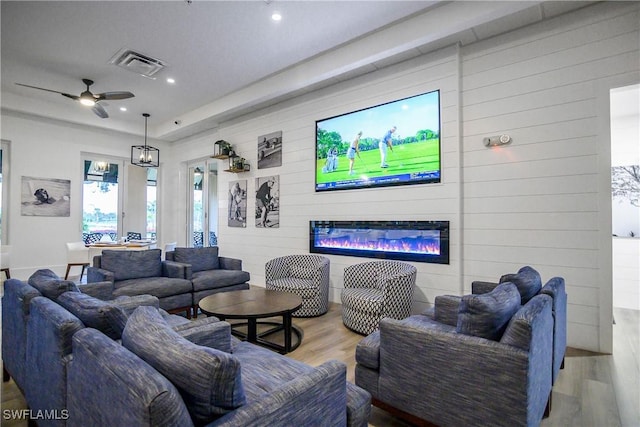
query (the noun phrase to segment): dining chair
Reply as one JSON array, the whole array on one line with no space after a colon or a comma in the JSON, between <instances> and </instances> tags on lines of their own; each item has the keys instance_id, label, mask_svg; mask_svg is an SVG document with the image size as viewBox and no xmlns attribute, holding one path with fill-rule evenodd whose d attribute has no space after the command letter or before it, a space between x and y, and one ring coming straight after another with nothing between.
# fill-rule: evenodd
<instances>
[{"instance_id":1,"label":"dining chair","mask_svg":"<svg viewBox=\"0 0 640 427\"><path fill-rule=\"evenodd\" d=\"M142 237L141 233L137 232L127 232L127 241L136 240L142 240Z\"/></svg>"},{"instance_id":2,"label":"dining chair","mask_svg":"<svg viewBox=\"0 0 640 427\"><path fill-rule=\"evenodd\" d=\"M85 240L86 245L87 244L90 244L99 242L103 235L102 233L89 233Z\"/></svg>"},{"instance_id":3,"label":"dining chair","mask_svg":"<svg viewBox=\"0 0 640 427\"><path fill-rule=\"evenodd\" d=\"M193 247L203 247L203 232L201 231L194 231L193 234Z\"/></svg>"},{"instance_id":4,"label":"dining chair","mask_svg":"<svg viewBox=\"0 0 640 427\"><path fill-rule=\"evenodd\" d=\"M209 232L209 241L208 243L210 247L217 246L218 246L218 240L215 232Z\"/></svg>"},{"instance_id":5,"label":"dining chair","mask_svg":"<svg viewBox=\"0 0 640 427\"><path fill-rule=\"evenodd\" d=\"M79 281L81 281L86 269L90 265L89 252L89 248L85 246L84 242L72 242L66 243L67 255L67 266L65 276L65 280L67 280L72 267L82 267Z\"/></svg>"},{"instance_id":6,"label":"dining chair","mask_svg":"<svg viewBox=\"0 0 640 427\"><path fill-rule=\"evenodd\" d=\"M164 251L165 255L167 252L174 251L177 245L177 242L170 242L172 243L165 244Z\"/></svg>"}]
</instances>

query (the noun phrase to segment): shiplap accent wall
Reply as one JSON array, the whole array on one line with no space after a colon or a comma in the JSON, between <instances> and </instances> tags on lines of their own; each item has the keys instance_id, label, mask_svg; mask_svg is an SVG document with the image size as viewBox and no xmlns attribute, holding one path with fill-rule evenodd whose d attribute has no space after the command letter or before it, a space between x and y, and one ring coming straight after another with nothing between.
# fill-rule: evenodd
<instances>
[{"instance_id":1,"label":"shiplap accent wall","mask_svg":"<svg viewBox=\"0 0 640 427\"><path fill-rule=\"evenodd\" d=\"M459 71L458 51L455 47L350 81L337 84L329 88L278 106L254 116L223 125L213 134L179 145L173 154L186 160L185 147L199 146L211 153L214 137L232 142L237 153L250 161L252 172L239 174L219 172L220 215L219 242L222 255L242 258L243 269L250 272L252 284L264 286L264 265L270 258L290 254L308 253L308 229L310 220L449 220L451 227L451 264L447 265L415 263L418 270L418 287L414 295L414 310L424 309L438 293L461 293L459 212L460 208L458 91ZM314 193L315 156L315 120L345 113L437 89L441 90L443 173L443 182L439 184L339 191L327 193ZM255 228L255 178L279 174L280 180L280 227L275 229ZM248 194L248 219L246 228L227 227L228 195L229 181L246 178ZM281 130L283 134L283 161L281 167L257 170L257 136ZM368 259L331 255L330 299L339 303L345 267Z\"/></svg>"},{"instance_id":2,"label":"shiplap accent wall","mask_svg":"<svg viewBox=\"0 0 640 427\"><path fill-rule=\"evenodd\" d=\"M603 319L601 305L611 305L610 292L611 283L601 283L603 261L612 256L599 246L599 235L609 233L600 219L608 206L600 206L598 162L603 162L598 144L608 144L608 138L599 133L597 115L598 89L603 79L618 75L638 75L639 18L637 5L602 5L592 7L464 48L462 57L463 197L463 261L465 292L472 279L496 280L502 272L514 271L526 263L535 266L546 280L553 276L565 277L568 295L568 337L570 346L600 351L607 351L607 344L597 339ZM508 133L513 139L512 145L496 149L485 149L481 143L482 137Z\"/></svg>"},{"instance_id":3,"label":"shiplap accent wall","mask_svg":"<svg viewBox=\"0 0 640 427\"><path fill-rule=\"evenodd\" d=\"M594 351L611 351L611 263L609 157L608 112L608 88L614 81L631 83L640 81L638 3L604 2L462 48L449 48L347 81L220 126L214 132L176 144L171 155L183 163L167 180L184 183L185 162L211 153L215 139L232 141L240 155L252 162L252 172L239 175L219 173L221 255L241 257L254 285L264 284L264 262L278 255L308 252L307 229L310 219L418 219L451 221L451 265L417 264L419 285L414 296L414 313L431 304L437 295L468 293L472 280L497 280L501 275L528 264L540 270L544 280L556 275L565 277L569 296L568 319L568 345ZM314 190L314 130L315 120L436 89L441 89L442 119L443 184L316 194ZM280 229L256 229L251 217L246 229L226 227L228 182L237 179L248 179L249 213L255 208L255 176L280 175ZM283 132L283 167L257 170L257 136L279 130ZM331 301L339 301L344 266L364 261L360 258L331 256ZM481 138L506 133L513 138L512 144L500 149L486 149ZM186 222L184 201L180 200L176 210L178 228Z\"/></svg>"}]
</instances>

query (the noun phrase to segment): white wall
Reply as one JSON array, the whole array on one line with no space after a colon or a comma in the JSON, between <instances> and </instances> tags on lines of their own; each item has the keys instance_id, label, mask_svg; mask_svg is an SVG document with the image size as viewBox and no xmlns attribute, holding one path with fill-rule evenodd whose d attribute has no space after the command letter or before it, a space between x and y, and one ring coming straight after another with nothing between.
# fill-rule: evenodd
<instances>
[{"instance_id":1,"label":"white wall","mask_svg":"<svg viewBox=\"0 0 640 427\"><path fill-rule=\"evenodd\" d=\"M10 186L9 213L2 219L8 219L8 239L2 243L11 245L11 273L13 278L26 279L38 268L49 268L63 276L66 268L66 242L81 240L82 226L82 210L81 201L83 174L82 152L88 152L129 159L131 146L140 143L140 137L120 133L104 131L51 120L46 120L3 111L1 119L2 139L10 141L11 163L9 180ZM71 200L70 217L55 217L21 216L21 176L62 179L71 181ZM154 146L161 148L166 144L158 141L153 141Z\"/></svg>"},{"instance_id":2,"label":"white wall","mask_svg":"<svg viewBox=\"0 0 640 427\"><path fill-rule=\"evenodd\" d=\"M233 143L238 153L250 161L253 170L242 175L220 172L218 179L221 255L241 258L253 284L264 284L264 263L273 256L308 252L308 220L313 219L390 219L449 220L451 224L451 265L414 263L419 270L414 312L431 304L436 295L469 292L471 280L493 280L528 263L538 269L545 279L558 275L565 278L569 295L569 346L598 351L611 351L611 220L609 124L608 94L611 87L640 82L638 3L602 3L460 49L453 47L323 89L218 127L212 131L169 145L153 142L164 152L159 186L160 232L164 239L186 244L186 162L211 156L215 140L224 139ZM314 142L315 120L436 89L442 90L443 182L439 184L327 193L314 193ZM19 194L19 175L72 179L72 219L21 217L13 199L10 214L11 242L17 255L11 258L27 276L36 268L64 265L63 243L81 227L79 204L80 151L91 151L127 157L135 138L2 114L2 138L12 140L12 194ZM257 229L250 220L246 229L226 227L228 182L235 179L248 179L249 213L254 207L255 177L280 174L281 211L279 229ZM257 171L257 136L281 130L283 134L283 166ZM331 300L339 301L344 266L364 261L360 258L331 256ZM481 138L508 132L513 138L512 144L497 150L485 149Z\"/></svg>"},{"instance_id":3,"label":"white wall","mask_svg":"<svg viewBox=\"0 0 640 427\"><path fill-rule=\"evenodd\" d=\"M611 351L610 339L601 335L601 330L610 329L611 285L610 273L611 251L599 243L603 236L610 241L610 222L606 220L610 206L610 195L600 191L608 177L600 172L599 163L608 166L608 158L600 151L609 145L609 135L600 129L598 115L601 110L608 122L608 99L600 100L600 89L611 76L625 76L638 81L638 4L600 4L553 20L472 45L464 49L462 62L464 218L464 281L467 286L474 279L496 279L501 272L512 271L527 263L539 270L545 280L553 276L563 276L566 281L568 296L568 340L570 346L599 351ZM498 150L487 150L481 144L482 136L510 134L514 143Z\"/></svg>"},{"instance_id":4,"label":"white wall","mask_svg":"<svg viewBox=\"0 0 640 427\"><path fill-rule=\"evenodd\" d=\"M252 166L251 172L242 174L218 172L220 207L219 242L221 255L242 258L243 269L251 273L251 283L264 286L264 265L271 258L282 255L308 252L308 224L310 220L336 220L345 218L367 220L449 220L451 224L451 265L418 264L418 289L414 297L414 310L424 309L436 295L444 293L460 293L460 203L458 115L458 56L455 47L444 51L327 89L274 108L253 117L220 126L214 133L178 143L172 153L173 159L183 163L182 170L173 171L175 181L180 181L188 160L212 154L214 140L223 139L232 143L237 153L248 160ZM328 194L314 192L315 120L344 113L436 89L441 89L442 120L443 182L439 184L366 190L339 191ZM280 175L280 229L257 229L250 214L246 228L231 228L226 225L229 180L248 179L248 213L255 210L255 178L272 175ZM281 167L257 170L257 150L258 136L276 131L283 132L283 161ZM331 256L330 299L339 302L343 271L347 265L363 262L362 258ZM176 223L185 224L186 196L169 196L181 205L174 213ZM186 237L181 234L177 240L184 242ZM219 169L224 169L223 160Z\"/></svg>"}]
</instances>

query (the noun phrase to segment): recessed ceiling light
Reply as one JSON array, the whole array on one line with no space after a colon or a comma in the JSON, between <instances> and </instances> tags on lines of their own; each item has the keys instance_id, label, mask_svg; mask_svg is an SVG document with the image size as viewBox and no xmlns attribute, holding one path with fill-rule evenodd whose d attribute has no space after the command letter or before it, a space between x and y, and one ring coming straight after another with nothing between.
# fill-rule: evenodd
<instances>
[{"instance_id":1,"label":"recessed ceiling light","mask_svg":"<svg viewBox=\"0 0 640 427\"><path fill-rule=\"evenodd\" d=\"M127 108L125 107L120 107L120 111L124 111L123 112L127 111Z\"/></svg>"},{"instance_id":2,"label":"recessed ceiling light","mask_svg":"<svg viewBox=\"0 0 640 427\"><path fill-rule=\"evenodd\" d=\"M167 83L172 84L176 83L175 82L175 79L171 78L168 78L166 79Z\"/></svg>"},{"instance_id":3,"label":"recessed ceiling light","mask_svg":"<svg viewBox=\"0 0 640 427\"><path fill-rule=\"evenodd\" d=\"M271 17L273 21L281 21L282 17L282 15L278 12L274 12Z\"/></svg>"}]
</instances>

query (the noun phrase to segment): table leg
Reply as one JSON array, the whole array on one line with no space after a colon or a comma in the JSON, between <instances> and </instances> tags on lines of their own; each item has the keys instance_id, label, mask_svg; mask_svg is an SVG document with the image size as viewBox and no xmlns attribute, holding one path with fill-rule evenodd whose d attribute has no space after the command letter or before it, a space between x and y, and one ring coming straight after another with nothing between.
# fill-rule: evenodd
<instances>
[{"instance_id":1,"label":"table leg","mask_svg":"<svg viewBox=\"0 0 640 427\"><path fill-rule=\"evenodd\" d=\"M247 341L251 343L257 343L257 319L255 318L250 318L248 319L247 330Z\"/></svg>"},{"instance_id":2,"label":"table leg","mask_svg":"<svg viewBox=\"0 0 640 427\"><path fill-rule=\"evenodd\" d=\"M284 348L286 353L291 352L292 317L290 312L283 314L284 336Z\"/></svg>"}]
</instances>

